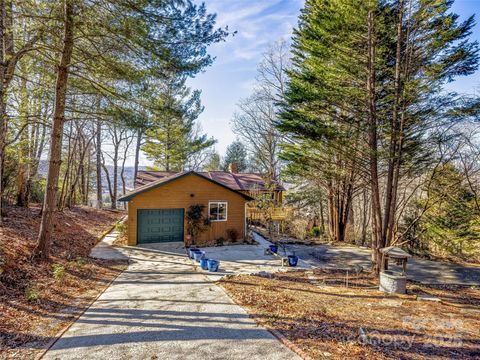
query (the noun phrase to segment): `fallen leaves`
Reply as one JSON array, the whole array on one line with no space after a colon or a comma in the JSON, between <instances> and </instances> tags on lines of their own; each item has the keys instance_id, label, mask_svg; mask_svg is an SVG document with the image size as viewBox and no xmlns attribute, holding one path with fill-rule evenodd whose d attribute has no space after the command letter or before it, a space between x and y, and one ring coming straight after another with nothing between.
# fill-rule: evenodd
<instances>
[{"instance_id":1,"label":"fallen leaves","mask_svg":"<svg viewBox=\"0 0 480 360\"><path fill-rule=\"evenodd\" d=\"M97 242L100 235L122 217L122 213L98 210L84 207L67 210L56 214L55 227L52 244L52 254L50 263L36 263L31 261L31 253L35 245L40 220L39 207L35 206L29 209L14 207L8 209L9 216L0 231L0 244L5 262L0 279L0 313L2 314L0 324L0 358L31 358L37 349L50 340L53 335L86 307L125 266L125 262L114 262L96 261L88 258L89 251ZM59 269L63 269L63 276L58 276Z\"/></svg>"},{"instance_id":2,"label":"fallen leaves","mask_svg":"<svg viewBox=\"0 0 480 360\"><path fill-rule=\"evenodd\" d=\"M312 358L319 359L327 357L334 359L352 358L359 359L422 359L431 357L448 359L454 356L466 359L476 359L480 349L480 337L478 333L480 326L480 316L462 312L462 308L443 303L419 302L413 294L401 297L385 295L377 290L376 280L370 273L362 273L351 277L347 288L342 274L315 272L315 286L304 271L274 274L271 278L263 278L258 276L242 275L221 280L219 284L262 325L278 331ZM480 304L480 292L478 288L454 287L428 287L417 284L408 286L416 293L428 293L456 303Z\"/></svg>"}]
</instances>

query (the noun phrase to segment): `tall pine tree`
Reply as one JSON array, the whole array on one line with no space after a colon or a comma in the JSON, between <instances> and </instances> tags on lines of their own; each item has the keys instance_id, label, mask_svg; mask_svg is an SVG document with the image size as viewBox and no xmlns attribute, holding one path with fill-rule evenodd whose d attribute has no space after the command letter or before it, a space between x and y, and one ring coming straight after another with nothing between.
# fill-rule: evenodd
<instances>
[{"instance_id":1,"label":"tall pine tree","mask_svg":"<svg viewBox=\"0 0 480 360\"><path fill-rule=\"evenodd\" d=\"M149 159L153 161L155 166L166 171L180 171L185 170L189 157L210 147L216 142L213 138L209 138L204 134L197 135L195 125L195 121L203 110L200 100L200 92L196 91L191 92L189 88L185 86L185 78L180 79L173 78L167 84L156 100L149 129L145 133L145 143L142 148Z\"/></svg>"},{"instance_id":2,"label":"tall pine tree","mask_svg":"<svg viewBox=\"0 0 480 360\"><path fill-rule=\"evenodd\" d=\"M457 15L450 12L453 0L373 0L362 2L351 0L307 0L294 35L293 48L293 69L289 72L290 80L280 127L294 142L285 146L283 157L289 160L291 172L316 178L321 174L328 198L336 208L336 212L329 211L331 227L344 225L337 220L343 216L348 218L350 197L349 192L357 186L369 186L372 208L372 242L374 261L378 264L378 249L395 243L397 222L398 195L401 179L426 166L429 153L428 140L441 125L450 121L449 110L458 105L457 96L443 91L444 84L459 76L468 75L477 69L478 57L478 44L468 40L473 24L473 17L459 24ZM340 239L334 230L332 237Z\"/></svg>"}]
</instances>

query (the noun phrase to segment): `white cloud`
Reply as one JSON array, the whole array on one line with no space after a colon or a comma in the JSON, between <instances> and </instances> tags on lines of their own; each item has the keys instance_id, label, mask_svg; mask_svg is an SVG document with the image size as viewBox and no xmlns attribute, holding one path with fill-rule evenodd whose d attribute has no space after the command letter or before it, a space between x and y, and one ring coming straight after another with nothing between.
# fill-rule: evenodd
<instances>
[{"instance_id":1,"label":"white cloud","mask_svg":"<svg viewBox=\"0 0 480 360\"><path fill-rule=\"evenodd\" d=\"M230 31L237 31L236 36L230 36L226 41L212 46L208 51L217 58L213 65L195 79L190 80L191 87L202 89L202 101L205 106L205 111L201 115L199 120L208 134L218 139L217 149L222 155L227 145L235 139L230 127L230 121L237 108L238 101L251 93L254 84L257 64L261 59L262 53L267 49L269 45L282 38L289 39L293 28L296 24L300 9L303 5L304 0L204 0L208 11L217 13L217 25L223 27L228 25Z\"/></svg>"}]
</instances>

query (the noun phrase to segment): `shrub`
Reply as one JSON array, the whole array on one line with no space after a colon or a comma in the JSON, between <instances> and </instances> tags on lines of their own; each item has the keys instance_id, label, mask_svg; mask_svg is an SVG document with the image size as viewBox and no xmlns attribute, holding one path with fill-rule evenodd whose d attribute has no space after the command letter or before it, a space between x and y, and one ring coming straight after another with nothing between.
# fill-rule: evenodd
<instances>
[{"instance_id":1,"label":"shrub","mask_svg":"<svg viewBox=\"0 0 480 360\"><path fill-rule=\"evenodd\" d=\"M185 217L187 225L187 234L191 236L192 245L197 240L197 236L209 226L210 222L208 217L204 216L204 211L206 206L202 204L196 204L192 205L187 209Z\"/></svg>"},{"instance_id":2,"label":"shrub","mask_svg":"<svg viewBox=\"0 0 480 360\"><path fill-rule=\"evenodd\" d=\"M53 264L52 267L53 271L53 275L56 281L61 281L64 279L65 275L65 270L63 266L59 264Z\"/></svg>"},{"instance_id":3,"label":"shrub","mask_svg":"<svg viewBox=\"0 0 480 360\"><path fill-rule=\"evenodd\" d=\"M80 257L76 257L76 258L73 262L73 263L76 268L80 268L84 266L87 262L82 258Z\"/></svg>"},{"instance_id":4,"label":"shrub","mask_svg":"<svg viewBox=\"0 0 480 360\"><path fill-rule=\"evenodd\" d=\"M308 221L303 219L298 219L298 218L293 220L288 223L288 230L290 235L295 238L300 240L304 240L306 237L307 233Z\"/></svg>"},{"instance_id":5,"label":"shrub","mask_svg":"<svg viewBox=\"0 0 480 360\"><path fill-rule=\"evenodd\" d=\"M40 298L40 292L35 282L33 282L26 288L25 293L25 298L30 302L38 301Z\"/></svg>"},{"instance_id":6,"label":"shrub","mask_svg":"<svg viewBox=\"0 0 480 360\"><path fill-rule=\"evenodd\" d=\"M320 237L321 235L321 230L318 226L314 226L310 231L310 235L313 237Z\"/></svg>"},{"instance_id":7,"label":"shrub","mask_svg":"<svg viewBox=\"0 0 480 360\"><path fill-rule=\"evenodd\" d=\"M225 240L225 238L224 237L220 237L216 239L216 244L220 246L222 246L224 244Z\"/></svg>"},{"instance_id":8,"label":"shrub","mask_svg":"<svg viewBox=\"0 0 480 360\"><path fill-rule=\"evenodd\" d=\"M239 233L236 229L232 228L230 228L226 230L227 237L230 241L235 242L237 241L239 237Z\"/></svg>"},{"instance_id":9,"label":"shrub","mask_svg":"<svg viewBox=\"0 0 480 360\"><path fill-rule=\"evenodd\" d=\"M115 227L116 231L117 231L121 234L122 234L126 233L128 226L126 222L118 222Z\"/></svg>"}]
</instances>

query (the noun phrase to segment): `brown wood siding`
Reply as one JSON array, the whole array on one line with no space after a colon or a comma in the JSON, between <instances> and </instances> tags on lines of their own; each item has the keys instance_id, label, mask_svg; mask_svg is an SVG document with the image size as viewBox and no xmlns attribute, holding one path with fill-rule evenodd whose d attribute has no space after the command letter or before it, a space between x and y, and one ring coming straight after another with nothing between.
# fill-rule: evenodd
<instances>
[{"instance_id":1,"label":"brown wood siding","mask_svg":"<svg viewBox=\"0 0 480 360\"><path fill-rule=\"evenodd\" d=\"M200 177L192 174L181 178L161 186L137 195L128 204L128 245L137 245L137 209L150 209L183 208L186 212L189 206L196 204L203 204L206 206L205 215L207 214L209 201L226 201L228 204L227 221L213 222L204 232L200 234L197 243L198 246L213 245L218 238L222 237L227 240L226 229L237 229L239 236L239 240L245 238L245 198L238 194ZM184 223L184 235L188 234Z\"/></svg>"}]
</instances>

